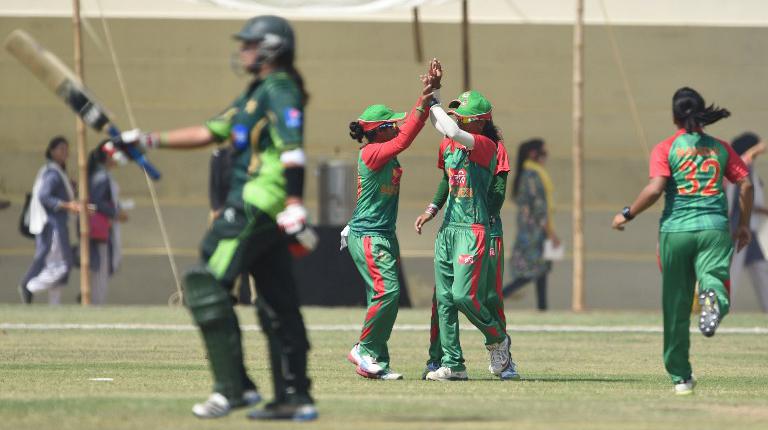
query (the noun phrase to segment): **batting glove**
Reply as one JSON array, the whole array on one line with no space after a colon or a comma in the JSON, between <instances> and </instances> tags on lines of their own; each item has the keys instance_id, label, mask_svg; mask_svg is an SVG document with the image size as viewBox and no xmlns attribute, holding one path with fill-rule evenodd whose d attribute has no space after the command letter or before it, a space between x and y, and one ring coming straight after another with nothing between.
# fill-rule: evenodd
<instances>
[{"instance_id":1,"label":"batting glove","mask_svg":"<svg viewBox=\"0 0 768 430\"><path fill-rule=\"evenodd\" d=\"M302 231L305 227L307 216L307 212L303 205L296 203L288 205L282 212L280 212L277 216L276 220L279 227L288 235L294 235Z\"/></svg>"},{"instance_id":2,"label":"batting glove","mask_svg":"<svg viewBox=\"0 0 768 430\"><path fill-rule=\"evenodd\" d=\"M123 132L121 135L121 140L125 143L139 146L143 153L150 149L157 149L160 145L160 139L158 135L154 133L149 133L143 132L139 129L134 129Z\"/></svg>"}]
</instances>

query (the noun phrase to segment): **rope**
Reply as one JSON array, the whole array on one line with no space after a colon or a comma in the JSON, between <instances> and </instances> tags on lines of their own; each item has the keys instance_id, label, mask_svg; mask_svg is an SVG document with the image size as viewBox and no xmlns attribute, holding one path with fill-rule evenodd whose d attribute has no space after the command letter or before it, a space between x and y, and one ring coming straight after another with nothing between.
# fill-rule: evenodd
<instances>
[{"instance_id":1,"label":"rope","mask_svg":"<svg viewBox=\"0 0 768 430\"><path fill-rule=\"evenodd\" d=\"M638 137L639 142L645 153L646 157L650 157L650 151L647 139L640 117L635 99L633 95L619 49L612 26L610 22L604 0L598 0L605 20L605 25L613 56L620 74L634 124Z\"/></svg>"},{"instance_id":2,"label":"rope","mask_svg":"<svg viewBox=\"0 0 768 430\"><path fill-rule=\"evenodd\" d=\"M177 266L174 258L170 241L166 226L157 195L154 183L146 172L144 172L145 179L149 190L153 206L160 230L162 238L176 286L176 291L170 297L168 301L169 305L174 305L181 304L183 299L183 293ZM114 67L131 128L138 128L129 98L126 84L118 60L112 39L110 30L104 15L100 0L95 0L96 2L104 34Z\"/></svg>"}]
</instances>

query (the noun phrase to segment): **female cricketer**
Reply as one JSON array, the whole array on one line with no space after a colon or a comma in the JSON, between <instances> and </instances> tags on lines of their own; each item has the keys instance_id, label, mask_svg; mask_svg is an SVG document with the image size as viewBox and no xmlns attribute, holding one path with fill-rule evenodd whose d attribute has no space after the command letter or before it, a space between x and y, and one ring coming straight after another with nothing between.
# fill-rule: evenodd
<instances>
[{"instance_id":1,"label":"female cricketer","mask_svg":"<svg viewBox=\"0 0 768 430\"><path fill-rule=\"evenodd\" d=\"M734 246L729 231L727 203L723 188L723 177L741 187L739 201L741 214L735 238L737 249L745 247L751 239L749 224L753 194L747 167L729 144L704 133L703 127L730 116L729 110L706 105L701 95L691 88L683 87L674 94L672 106L674 122L678 128L677 132L657 145L652 152L650 163L650 182L640 193L632 205L625 208L613 218L613 229L623 230L628 222L656 202L662 194L666 194L665 205L660 222L659 246L662 271L662 299L664 322L664 361L666 369L675 385L675 395L692 395L695 383L689 358L690 337L689 333L690 315L696 280L700 283L699 302L702 308L698 328L707 337L713 336L720 322L729 311L729 268Z\"/></svg>"},{"instance_id":2,"label":"female cricketer","mask_svg":"<svg viewBox=\"0 0 768 430\"><path fill-rule=\"evenodd\" d=\"M302 204L305 156L303 150L303 110L307 97L301 77L293 66L295 49L294 33L288 21L275 16L258 16L249 20L234 37L241 42L239 57L242 66L256 78L228 109L203 125L178 129L162 133L139 133L138 144L145 148L189 149L203 147L214 142L230 142L233 151L229 190L225 206L203 239L201 247L202 265L186 272L184 280L184 299L202 335L214 381L213 392L207 401L194 405L193 413L202 419L224 416L232 409L256 403L261 399L244 368L240 329L230 293L236 277L246 269L254 277L258 294L257 313L267 338L272 371L275 399L263 409L252 412L248 418L310 420L318 416L309 392L310 381L306 374L308 343L292 271L292 261L286 233L302 239L306 211Z\"/></svg>"},{"instance_id":3,"label":"female cricketer","mask_svg":"<svg viewBox=\"0 0 768 430\"><path fill-rule=\"evenodd\" d=\"M497 143L496 168L488 194L489 228L488 234L490 243L485 304L506 332L506 321L501 287L503 282L504 264L503 228L500 213L505 197L507 176L510 171L508 154L504 145L500 129L495 128L499 139ZM427 373L437 370L440 366L442 355L442 350L439 337L439 320L437 312L437 305L435 293L433 293L431 318L429 356L422 378L426 378ZM416 220L414 226L417 233L421 234L423 225L433 219L442 208L448 198L448 182L445 174L439 184L433 200ZM521 379L516 369L516 364L510 358L510 365L498 376L503 380L516 380ZM452 102L448 108L455 108L459 106ZM489 123L493 126L492 119L488 119Z\"/></svg>"},{"instance_id":4,"label":"female cricketer","mask_svg":"<svg viewBox=\"0 0 768 430\"><path fill-rule=\"evenodd\" d=\"M427 373L426 379L439 381L466 380L467 375L459 339L458 310L462 312L483 333L490 358L490 368L494 374L499 375L510 366L509 339L503 327L485 304L487 283L489 244L487 240L487 232L489 224L488 193L496 167L497 141L494 128L486 128L492 107L486 98L476 91L467 91L459 97L455 111L460 126L450 118L438 102L429 110L436 129L445 136L440 145L438 163L448 182L449 196L443 224L435 241L435 271L436 295L440 342L443 354L440 368ZM439 61L433 60L430 71L435 101L439 101L439 92L442 70Z\"/></svg>"},{"instance_id":5,"label":"female cricketer","mask_svg":"<svg viewBox=\"0 0 768 430\"><path fill-rule=\"evenodd\" d=\"M359 341L350 351L348 358L356 367L357 374L367 378L390 380L402 379L402 375L391 371L387 343L398 312L400 259L398 240L395 234L400 184L403 170L396 156L408 148L423 127L427 118L432 89L426 81L421 95L407 118L405 113L396 113L385 105L370 105L360 116L358 120L350 123L350 136L362 145L358 158L358 185L357 206L349 224L347 241L353 261L367 284L367 298L368 308ZM404 119L405 123L399 128L397 122Z\"/></svg>"}]
</instances>

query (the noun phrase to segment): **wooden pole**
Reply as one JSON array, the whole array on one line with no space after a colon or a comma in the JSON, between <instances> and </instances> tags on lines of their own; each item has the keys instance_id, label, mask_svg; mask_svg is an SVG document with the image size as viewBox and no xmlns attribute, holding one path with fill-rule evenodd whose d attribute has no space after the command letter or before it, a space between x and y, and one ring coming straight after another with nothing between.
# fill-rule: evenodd
<instances>
[{"instance_id":1,"label":"wooden pole","mask_svg":"<svg viewBox=\"0 0 768 430\"><path fill-rule=\"evenodd\" d=\"M584 249L583 226L583 95L583 61L584 47L583 20L584 0L576 0L576 18L574 27L573 46L573 109L572 152L573 188L573 283L572 310L576 312L584 311Z\"/></svg>"},{"instance_id":2,"label":"wooden pole","mask_svg":"<svg viewBox=\"0 0 768 430\"><path fill-rule=\"evenodd\" d=\"M413 7L413 27L414 47L415 59L417 63L421 64L424 60L423 55L422 43L421 30L418 7Z\"/></svg>"},{"instance_id":3,"label":"wooden pole","mask_svg":"<svg viewBox=\"0 0 768 430\"><path fill-rule=\"evenodd\" d=\"M78 187L80 203L80 214L79 218L80 236L80 279L81 303L84 307L91 303L90 275L89 218L87 208L89 198L86 153L86 128L83 121L77 116L76 123L76 135L78 166L79 171L78 182ZM74 54L75 72L80 81L84 82L82 46L82 36L80 16L80 0L73 0L73 13L72 17L74 37Z\"/></svg>"},{"instance_id":4,"label":"wooden pole","mask_svg":"<svg viewBox=\"0 0 768 430\"><path fill-rule=\"evenodd\" d=\"M469 64L470 60L469 43L469 32L468 9L468 0L462 0L462 18L461 27L462 49L463 77L463 85L464 91L468 91L470 88L470 68Z\"/></svg>"}]
</instances>

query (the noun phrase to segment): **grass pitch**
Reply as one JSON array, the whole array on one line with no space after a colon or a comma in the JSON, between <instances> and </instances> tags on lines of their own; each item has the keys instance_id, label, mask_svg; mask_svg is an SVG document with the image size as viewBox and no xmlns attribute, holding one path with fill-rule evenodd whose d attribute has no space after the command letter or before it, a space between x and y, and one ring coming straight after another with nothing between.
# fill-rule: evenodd
<instances>
[{"instance_id":1,"label":"grass pitch","mask_svg":"<svg viewBox=\"0 0 768 430\"><path fill-rule=\"evenodd\" d=\"M525 381L501 382L490 377L480 333L471 329L461 333L471 381L454 383L420 382L429 334L419 326L393 332L390 347L394 369L405 374L406 381L372 381L359 378L344 357L358 335L352 328L363 319L363 309L306 309L305 314L313 347L309 364L321 418L316 423L249 423L241 410L217 421L199 421L190 414L190 406L208 395L211 383L198 332L182 329L191 322L184 309L124 307L96 309L5 306L0 306L0 347L0 429L215 429L288 428L325 429L554 429L726 428L765 429L768 418L768 335L720 333L711 340L692 334L692 360L699 384L693 397L675 398L661 361L661 333L539 331L535 326L630 327L660 328L659 314L625 313L548 314L518 313L509 315L514 355ZM244 336L249 371L264 395L272 397L263 334L249 330ZM175 329L22 329L7 324L166 324ZM721 327L768 327L768 318L761 315L733 315ZM397 319L400 325L428 323L428 310L404 310ZM251 308L240 308L241 324L254 324L255 317ZM112 378L112 381L95 381L91 378ZM514 332L515 325L529 331Z\"/></svg>"}]
</instances>

